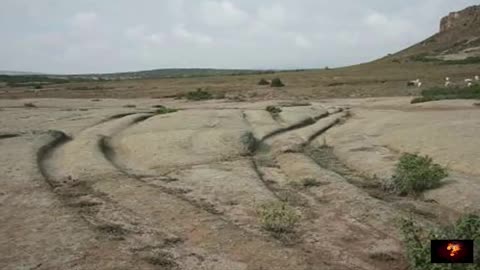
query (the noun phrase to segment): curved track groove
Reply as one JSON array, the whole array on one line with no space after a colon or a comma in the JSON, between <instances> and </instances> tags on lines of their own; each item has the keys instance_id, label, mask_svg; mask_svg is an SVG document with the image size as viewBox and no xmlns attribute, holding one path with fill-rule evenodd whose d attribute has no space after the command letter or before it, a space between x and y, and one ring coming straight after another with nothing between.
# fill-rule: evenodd
<instances>
[{"instance_id":1,"label":"curved track groove","mask_svg":"<svg viewBox=\"0 0 480 270\"><path fill-rule=\"evenodd\" d=\"M50 142L40 147L37 153L37 163L41 174L45 180L51 188L55 188L58 186L54 181L45 164L45 162L57 148L73 139L61 131L50 131L49 133L51 136Z\"/></svg>"},{"instance_id":2,"label":"curved track groove","mask_svg":"<svg viewBox=\"0 0 480 270\"><path fill-rule=\"evenodd\" d=\"M105 159L109 161L111 165L121 172L123 174L137 181L152 187L160 190L164 193L168 194L188 203L202 211L205 211L211 214L217 216L222 214L210 206L200 204L195 201L191 200L185 196L177 190L165 187L161 185L156 185L152 184L145 180L140 176L130 172L128 169L121 165L116 157L115 151L113 147L110 143L111 137L101 136L98 142L99 148L104 155ZM165 180L169 180L166 177Z\"/></svg>"},{"instance_id":3,"label":"curved track groove","mask_svg":"<svg viewBox=\"0 0 480 270\"><path fill-rule=\"evenodd\" d=\"M120 119L115 123L108 123L103 126L96 126L84 131L72 140L57 140L44 148L38 156L45 175L50 179L59 195L63 196L76 207L81 207L78 212L85 221L111 240L121 241L119 246L138 258L142 258L154 265L159 261L165 263L159 254L170 254L168 264L181 269L229 269L242 270L251 265L255 269L301 269L308 269L304 260L304 254L292 249L282 247L266 238L242 230L217 215L198 209L203 207L171 195L171 193L122 173L107 159L112 159L112 151L108 146L108 135L112 136L124 128L126 123L133 123L132 119ZM83 165L88 167L88 171L78 166L72 168L63 165L65 155L70 155L73 159L77 158L86 159ZM163 245L171 235L177 239L179 234L184 240L172 246ZM78 179L65 179L70 174L77 175ZM72 189L73 193L63 193L63 189ZM263 250L268 250L268 257L262 256ZM52 168L62 169L59 171L48 171ZM61 187L57 187L55 181L61 182ZM77 154L79 147L85 152ZM48 162L60 162L57 164L44 164ZM192 254L199 254L194 256L202 260L192 258ZM80 200L87 199L88 204ZM59 138L67 137L59 134ZM146 256L143 250L148 250Z\"/></svg>"}]
</instances>

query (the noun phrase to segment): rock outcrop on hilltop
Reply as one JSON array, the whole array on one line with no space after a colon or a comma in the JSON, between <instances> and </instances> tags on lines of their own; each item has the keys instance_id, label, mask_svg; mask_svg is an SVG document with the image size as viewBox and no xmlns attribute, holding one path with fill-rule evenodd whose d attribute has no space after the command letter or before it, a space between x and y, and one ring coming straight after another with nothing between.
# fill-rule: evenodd
<instances>
[{"instance_id":1,"label":"rock outcrop on hilltop","mask_svg":"<svg viewBox=\"0 0 480 270\"><path fill-rule=\"evenodd\" d=\"M477 26L479 26L480 22L480 5L472 6L465 9L461 11L456 12L452 12L447 16L443 17L440 24L440 33L441 33L457 28L467 28Z\"/></svg>"},{"instance_id":2,"label":"rock outcrop on hilltop","mask_svg":"<svg viewBox=\"0 0 480 270\"><path fill-rule=\"evenodd\" d=\"M480 5L474 5L466 8L460 11L452 12L448 15L442 18L440 22L440 31L432 36L421 42L384 59L400 62L410 62L453 61L462 61L466 63L476 63L480 56Z\"/></svg>"}]
</instances>

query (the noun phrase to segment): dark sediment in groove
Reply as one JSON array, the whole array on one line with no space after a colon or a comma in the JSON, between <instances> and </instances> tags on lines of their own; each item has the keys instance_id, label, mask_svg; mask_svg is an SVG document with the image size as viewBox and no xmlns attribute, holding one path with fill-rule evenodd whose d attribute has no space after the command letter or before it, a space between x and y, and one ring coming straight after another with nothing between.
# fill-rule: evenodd
<instances>
[{"instance_id":1,"label":"dark sediment in groove","mask_svg":"<svg viewBox=\"0 0 480 270\"><path fill-rule=\"evenodd\" d=\"M51 137L50 141L46 144L40 147L37 153L37 164L41 174L52 189L56 187L53 180L46 167L45 162L51 155L55 149L66 143L72 139L62 131L49 131L49 134Z\"/></svg>"},{"instance_id":2,"label":"dark sediment in groove","mask_svg":"<svg viewBox=\"0 0 480 270\"><path fill-rule=\"evenodd\" d=\"M252 167L259 179L268 191L277 199L282 201L282 199L274 188L270 186L268 182L264 180L263 174L260 170L257 163L254 157L251 158Z\"/></svg>"},{"instance_id":3,"label":"dark sediment in groove","mask_svg":"<svg viewBox=\"0 0 480 270\"><path fill-rule=\"evenodd\" d=\"M366 191L369 195L375 198L383 200L388 200L389 196L392 201L393 197L387 195L383 189L382 191L381 184L378 179L373 179L365 176L352 169L351 169L340 160L338 158L333 151L333 147L324 146L317 148L309 146L305 148L305 151L303 152L322 168L335 172L351 184Z\"/></svg>"},{"instance_id":4,"label":"dark sediment in groove","mask_svg":"<svg viewBox=\"0 0 480 270\"><path fill-rule=\"evenodd\" d=\"M316 138L327 131L331 128L333 127L340 122L340 118L330 124L319 130L310 136L308 139L307 145L313 141Z\"/></svg>"},{"instance_id":5,"label":"dark sediment in groove","mask_svg":"<svg viewBox=\"0 0 480 270\"><path fill-rule=\"evenodd\" d=\"M260 141L264 141L277 135L298 129L311 125L315 123L320 119L327 117L329 115L328 113L324 113L324 114L318 116L314 118L308 118L301 122L288 127L279 129L268 134L264 136Z\"/></svg>"},{"instance_id":6,"label":"dark sediment in groove","mask_svg":"<svg viewBox=\"0 0 480 270\"><path fill-rule=\"evenodd\" d=\"M18 137L21 135L19 134L15 134L8 133L4 134L0 134L0 139L6 139Z\"/></svg>"}]
</instances>

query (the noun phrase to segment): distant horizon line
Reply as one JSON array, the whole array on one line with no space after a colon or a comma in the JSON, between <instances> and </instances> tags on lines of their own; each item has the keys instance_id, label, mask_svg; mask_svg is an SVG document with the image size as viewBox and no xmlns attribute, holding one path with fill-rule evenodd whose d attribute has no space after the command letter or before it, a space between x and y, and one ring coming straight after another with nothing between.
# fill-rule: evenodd
<instances>
[{"instance_id":1,"label":"distant horizon line","mask_svg":"<svg viewBox=\"0 0 480 270\"><path fill-rule=\"evenodd\" d=\"M281 69L267 68L260 68L256 69L250 68L211 68L207 67L203 68L192 68L188 67L174 68L159 68L138 70L111 72L73 73L55 73L33 72L28 71L8 70L0 70L0 75L15 76L29 76L27 75L36 76L74 76L83 76L106 75L122 74L137 73L148 72L166 70L201 70L224 71L262 71L269 72L267 71L278 72L286 71L309 70L316 70L328 68L337 68L335 67L324 66L326 67L310 68L285 68Z\"/></svg>"}]
</instances>

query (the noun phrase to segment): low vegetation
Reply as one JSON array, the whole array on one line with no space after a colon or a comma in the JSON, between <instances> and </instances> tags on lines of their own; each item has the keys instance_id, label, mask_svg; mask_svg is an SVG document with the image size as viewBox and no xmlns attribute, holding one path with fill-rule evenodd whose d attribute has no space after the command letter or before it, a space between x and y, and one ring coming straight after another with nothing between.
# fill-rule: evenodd
<instances>
[{"instance_id":1,"label":"low vegetation","mask_svg":"<svg viewBox=\"0 0 480 270\"><path fill-rule=\"evenodd\" d=\"M261 85L269 85L270 83L266 80L263 78L256 84Z\"/></svg>"},{"instance_id":2,"label":"low vegetation","mask_svg":"<svg viewBox=\"0 0 480 270\"><path fill-rule=\"evenodd\" d=\"M284 87L285 85L279 78L275 78L271 81L270 86L273 87Z\"/></svg>"},{"instance_id":3,"label":"low vegetation","mask_svg":"<svg viewBox=\"0 0 480 270\"><path fill-rule=\"evenodd\" d=\"M480 57L469 57L464 59L458 60L447 60L442 62L442 64L455 65L461 65L472 64L476 64L480 63Z\"/></svg>"},{"instance_id":4,"label":"low vegetation","mask_svg":"<svg viewBox=\"0 0 480 270\"><path fill-rule=\"evenodd\" d=\"M33 103L29 102L31 103L26 103L25 102L24 107L29 108L37 108L37 106Z\"/></svg>"},{"instance_id":5,"label":"low vegetation","mask_svg":"<svg viewBox=\"0 0 480 270\"><path fill-rule=\"evenodd\" d=\"M0 75L0 82L4 82L10 87L37 87L42 85L67 83L71 81L66 79L60 78L55 78L47 76L39 75Z\"/></svg>"},{"instance_id":6,"label":"low vegetation","mask_svg":"<svg viewBox=\"0 0 480 270\"><path fill-rule=\"evenodd\" d=\"M162 105L157 105L154 107L158 109L154 112L157 114L164 114L173 113L178 111L177 109L169 108L166 107Z\"/></svg>"},{"instance_id":7,"label":"low vegetation","mask_svg":"<svg viewBox=\"0 0 480 270\"><path fill-rule=\"evenodd\" d=\"M410 60L418 62L441 62L442 60L432 57L425 53L420 54L414 55L410 57Z\"/></svg>"},{"instance_id":8,"label":"low vegetation","mask_svg":"<svg viewBox=\"0 0 480 270\"><path fill-rule=\"evenodd\" d=\"M459 239L474 239L476 247L480 247L480 216L471 214L462 216L455 224L447 227L443 227L431 230L425 230L420 227L411 219L406 219L402 220L401 228L407 252L407 256L412 270L480 270L480 264L463 265L443 264L431 264L431 251L430 240ZM480 249L476 248L475 254L477 261L480 257Z\"/></svg>"},{"instance_id":9,"label":"low vegetation","mask_svg":"<svg viewBox=\"0 0 480 270\"><path fill-rule=\"evenodd\" d=\"M291 207L287 204L283 202L272 202L263 205L259 207L258 212L260 219L260 221L264 229L273 233L289 233L294 232L295 226L298 222L300 218L295 209Z\"/></svg>"},{"instance_id":10,"label":"low vegetation","mask_svg":"<svg viewBox=\"0 0 480 270\"><path fill-rule=\"evenodd\" d=\"M453 99L480 99L480 85L474 85L474 86L462 88L444 88L438 87L425 90L421 91L421 97L414 98L411 102L412 104L417 103L440 100Z\"/></svg>"},{"instance_id":11,"label":"low vegetation","mask_svg":"<svg viewBox=\"0 0 480 270\"><path fill-rule=\"evenodd\" d=\"M207 91L202 89L203 88L199 88L195 91L187 92L186 97L189 100L196 101L213 99L213 95Z\"/></svg>"},{"instance_id":12,"label":"low vegetation","mask_svg":"<svg viewBox=\"0 0 480 270\"><path fill-rule=\"evenodd\" d=\"M438 164L435 164L431 158L427 156L422 156L415 154L405 153L407 154L403 154L396 166L394 176L386 182L385 187L386 189L399 195L417 195L424 191L438 187L443 179L449 175L446 169Z\"/></svg>"},{"instance_id":13,"label":"low vegetation","mask_svg":"<svg viewBox=\"0 0 480 270\"><path fill-rule=\"evenodd\" d=\"M290 183L291 186L297 188L306 188L317 187L321 185L321 183L315 179L313 178L304 178L299 182L295 181Z\"/></svg>"},{"instance_id":14,"label":"low vegetation","mask_svg":"<svg viewBox=\"0 0 480 270\"><path fill-rule=\"evenodd\" d=\"M281 108L277 106L270 105L266 107L266 111L267 111L274 116L275 116L282 112L282 109Z\"/></svg>"},{"instance_id":15,"label":"low vegetation","mask_svg":"<svg viewBox=\"0 0 480 270\"><path fill-rule=\"evenodd\" d=\"M256 149L258 143L252 132L246 132L242 134L241 138L241 142L245 149L247 153L254 153Z\"/></svg>"},{"instance_id":16,"label":"low vegetation","mask_svg":"<svg viewBox=\"0 0 480 270\"><path fill-rule=\"evenodd\" d=\"M464 59L454 60L445 60L436 58L428 55L429 54L424 53L422 54L415 55L409 58L413 61L420 62L432 62L445 65L459 65L476 64L480 63L480 57L468 57Z\"/></svg>"}]
</instances>

